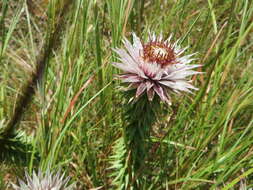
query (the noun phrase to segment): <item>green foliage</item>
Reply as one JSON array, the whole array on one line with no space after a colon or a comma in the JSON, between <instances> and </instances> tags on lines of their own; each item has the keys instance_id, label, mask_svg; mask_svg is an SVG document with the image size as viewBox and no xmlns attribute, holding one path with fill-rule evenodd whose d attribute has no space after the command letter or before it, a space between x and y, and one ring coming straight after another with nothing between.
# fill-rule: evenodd
<instances>
[{"instance_id":1,"label":"green foliage","mask_svg":"<svg viewBox=\"0 0 253 190\"><path fill-rule=\"evenodd\" d=\"M115 169L113 175L115 178L113 182L117 187L119 189L142 189L145 177L145 165L147 164L146 159L149 152L150 147L150 135L153 124L157 121L157 118L161 109L159 99L157 95L151 103L145 95L136 100L129 102L134 95L134 90L127 92L125 92L125 101L126 103L122 106L123 110L123 135L117 142L113 149L115 155L111 157L112 159L112 164L111 169Z\"/></svg>"},{"instance_id":2,"label":"green foliage","mask_svg":"<svg viewBox=\"0 0 253 190\"><path fill-rule=\"evenodd\" d=\"M24 166L28 165L31 158L34 157L37 161L35 159L35 163L39 163L38 162L38 156L34 151L31 141L23 132L19 132L19 133L12 137L7 138L3 138L0 133L0 145L1 143L0 152L0 160L2 163L6 163L20 165Z\"/></svg>"},{"instance_id":3,"label":"green foliage","mask_svg":"<svg viewBox=\"0 0 253 190\"><path fill-rule=\"evenodd\" d=\"M159 0L155 1L113 0L100 1L90 0L73 0L68 11L62 11L65 0L54 0L47 4L43 1L30 6L34 1L13 1L3 0L1 3L0 24L0 120L6 123L11 120L19 97L23 95L22 88L36 71L38 57L42 55L47 41L57 25L61 26L60 31L55 34L57 40L49 40L55 46L47 60L47 65L40 85L35 84L35 91L26 108L21 112L22 118L17 126L22 132L20 136L1 137L0 147L2 155L9 155L8 161L12 159L22 161L23 165L7 165L24 171L28 167L30 171L34 168L62 167L65 173L70 175L73 181L78 181L78 189L114 189L115 185L122 187L132 182L124 160L129 152L125 142L134 142L128 146L139 147L143 142L142 134L137 131L131 135L126 135L126 126L145 125L148 132L153 121L143 120L148 123L138 123L140 118L148 118L142 107L130 107L135 104L128 104L128 118L121 117L125 109L118 82L113 82L113 77L118 71L109 64L116 59L111 47L122 47L121 39L125 35L128 39L132 30L145 40L148 31L163 32L165 37L172 33L175 39L182 37L182 46L190 46L186 53L198 52L196 64L203 64L202 71L206 73L193 80L194 85L200 88L194 95L172 95L172 108L164 107L149 135L152 142L145 148L153 150L139 152L135 155L145 154L146 160L143 170L146 174L142 176L143 189L179 189L184 190L229 189L238 189L242 183L251 189L253 182L252 164L253 114L253 72L252 55L253 43L252 28L253 5L252 0L185 0L169 1ZM0 185L8 183L3 177L9 170L1 168ZM35 152L40 155L39 162L34 162ZM31 140L21 140L31 134L35 134ZM17 176L13 171L11 180ZM58 24L59 18L64 18ZM139 162L143 156L138 156Z\"/></svg>"}]
</instances>

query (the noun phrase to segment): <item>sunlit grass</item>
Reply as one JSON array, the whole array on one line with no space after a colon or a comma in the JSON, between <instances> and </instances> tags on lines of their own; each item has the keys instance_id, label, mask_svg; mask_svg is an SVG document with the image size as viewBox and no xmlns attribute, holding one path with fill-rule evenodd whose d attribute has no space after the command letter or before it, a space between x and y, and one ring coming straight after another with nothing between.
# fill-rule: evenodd
<instances>
[{"instance_id":1,"label":"sunlit grass","mask_svg":"<svg viewBox=\"0 0 253 190\"><path fill-rule=\"evenodd\" d=\"M173 105L169 107L164 105L164 113L152 132L152 140L156 149L151 151L145 168L148 172L143 189L225 189L239 189L240 183L246 183L247 188L253 187L252 154L253 124L252 120L253 106L253 71L252 58L253 4L251 0L196 0L158 1L110 0L103 1L81 0L72 1L64 0L53 0L41 6L41 11L46 13L47 17L34 13L32 6L24 1L14 1L2 0L1 5L0 24L0 126L5 128L12 117L16 106L23 93L24 86L28 83L36 69L37 64L44 51L49 39L52 46L42 78L36 86L34 94L29 94L31 98L18 124L14 129L23 131L32 138L32 154L29 154L25 165L5 160L0 163L0 189L5 189L10 181L15 182L17 177L22 177L27 168L31 173L33 168L46 170L49 166L55 169L61 167L78 185L79 189L90 189L100 187L104 189L117 189L111 184L114 179L111 160L115 150L115 144L122 134L122 125L123 101L118 82L113 80L114 75L119 72L109 64L117 58L111 48L122 47L121 40L124 36L131 39L131 32L135 32L145 40L149 31L162 32L166 38L173 32L175 39L180 38L182 46L190 46L186 54L198 52L195 64L203 64L202 70L204 74L193 79L194 85L200 88L194 95L173 95ZM50 38L58 25L61 27L54 38ZM66 3L70 3L66 11L61 11ZM124 151L121 146L118 151Z\"/></svg>"}]
</instances>

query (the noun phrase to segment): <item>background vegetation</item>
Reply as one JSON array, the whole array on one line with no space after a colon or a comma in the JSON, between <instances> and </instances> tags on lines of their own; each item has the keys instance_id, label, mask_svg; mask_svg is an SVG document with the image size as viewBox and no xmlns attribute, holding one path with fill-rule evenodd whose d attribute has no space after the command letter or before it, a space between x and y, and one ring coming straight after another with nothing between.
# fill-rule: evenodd
<instances>
[{"instance_id":1,"label":"background vegetation","mask_svg":"<svg viewBox=\"0 0 253 190\"><path fill-rule=\"evenodd\" d=\"M253 187L253 128L253 67L252 63L253 41L253 0L106 0L102 1L90 0L38 0L18 1L1 0L0 34L0 127L3 132L13 119L15 107L22 107L16 114L21 119L14 128L19 137L5 136L0 137L1 154L0 173L0 189L6 189L9 182L16 182L18 177L23 179L24 170L45 169L50 166L52 170L60 167L70 176L72 181L76 181L79 189L115 189L111 159L114 153L114 148L121 152L123 147L115 147L115 143L122 134L122 124L121 115L124 109L122 105L122 93L118 88L119 82L113 80L113 75L118 72L110 63L116 58L111 48L122 46L121 40L124 35L128 38L133 30L143 39L147 39L148 30L163 34L167 37L173 32L173 41L180 37L182 46L190 46L186 54L198 52L196 63L203 64L202 70L205 74L193 79L195 85L201 89L193 95L173 95L173 104L170 108L164 104L164 110L159 122L154 127L152 134L153 149L145 167L148 172L144 189L180 189L184 190L229 189L237 189L244 190ZM35 87L35 91L25 91L31 84ZM37 68L45 64L45 68Z\"/></svg>"}]
</instances>

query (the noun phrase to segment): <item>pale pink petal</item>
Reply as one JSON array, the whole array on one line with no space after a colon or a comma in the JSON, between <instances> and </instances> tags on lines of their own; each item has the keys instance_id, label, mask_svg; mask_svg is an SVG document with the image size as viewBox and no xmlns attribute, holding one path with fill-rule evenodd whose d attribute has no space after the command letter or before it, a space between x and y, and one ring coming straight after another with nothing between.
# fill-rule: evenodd
<instances>
[{"instance_id":1,"label":"pale pink petal","mask_svg":"<svg viewBox=\"0 0 253 190\"><path fill-rule=\"evenodd\" d=\"M203 65L196 65L198 64L194 65L188 65L180 63L178 64L171 65L166 68L166 72L169 74L173 72L188 70L195 68L201 67Z\"/></svg>"},{"instance_id":2,"label":"pale pink petal","mask_svg":"<svg viewBox=\"0 0 253 190\"><path fill-rule=\"evenodd\" d=\"M180 81L159 81L159 83L169 87L169 88L173 89L187 92L192 93L189 89L199 90L197 89L199 88L196 88L192 85L190 84L186 81L178 80Z\"/></svg>"},{"instance_id":3,"label":"pale pink petal","mask_svg":"<svg viewBox=\"0 0 253 190\"><path fill-rule=\"evenodd\" d=\"M134 47L133 46L127 39L124 39L123 42L125 46L125 47L129 53L134 59L136 61L138 61L140 58L140 54L139 56L140 49L138 49Z\"/></svg>"},{"instance_id":4,"label":"pale pink petal","mask_svg":"<svg viewBox=\"0 0 253 190\"><path fill-rule=\"evenodd\" d=\"M134 44L133 45L134 47L140 50L144 49L143 48L140 38L137 37L135 33L132 33L133 39Z\"/></svg>"},{"instance_id":5,"label":"pale pink petal","mask_svg":"<svg viewBox=\"0 0 253 190\"><path fill-rule=\"evenodd\" d=\"M121 63L113 62L112 65L120 69L126 73L131 73L136 74L143 78L148 78L144 73L139 66L137 66Z\"/></svg>"},{"instance_id":6,"label":"pale pink petal","mask_svg":"<svg viewBox=\"0 0 253 190\"><path fill-rule=\"evenodd\" d=\"M156 77L151 78L154 80L161 80L162 76L163 76L164 72L165 71L161 70L157 72L155 76Z\"/></svg>"},{"instance_id":7,"label":"pale pink petal","mask_svg":"<svg viewBox=\"0 0 253 190\"><path fill-rule=\"evenodd\" d=\"M176 84L173 84L176 82L164 80L160 80L159 83L171 88L174 88L172 87Z\"/></svg>"},{"instance_id":8,"label":"pale pink petal","mask_svg":"<svg viewBox=\"0 0 253 190\"><path fill-rule=\"evenodd\" d=\"M171 105L171 98L168 93L168 89L167 91L166 89L164 93L166 98L165 101L167 104Z\"/></svg>"},{"instance_id":9,"label":"pale pink petal","mask_svg":"<svg viewBox=\"0 0 253 190\"><path fill-rule=\"evenodd\" d=\"M178 43L180 39L178 39L172 46L172 48L176 48Z\"/></svg>"},{"instance_id":10,"label":"pale pink petal","mask_svg":"<svg viewBox=\"0 0 253 190\"><path fill-rule=\"evenodd\" d=\"M128 64L134 65L138 65L132 57L128 54L126 50L122 49L113 49L120 57L120 59L123 63Z\"/></svg>"},{"instance_id":11,"label":"pale pink petal","mask_svg":"<svg viewBox=\"0 0 253 190\"><path fill-rule=\"evenodd\" d=\"M146 82L146 86L148 92L154 85L154 83L153 83L148 80Z\"/></svg>"},{"instance_id":12,"label":"pale pink petal","mask_svg":"<svg viewBox=\"0 0 253 190\"><path fill-rule=\"evenodd\" d=\"M182 49L180 48L175 49L175 52L178 57L180 55L189 48L189 46L186 47Z\"/></svg>"},{"instance_id":13,"label":"pale pink petal","mask_svg":"<svg viewBox=\"0 0 253 190\"><path fill-rule=\"evenodd\" d=\"M177 85L181 86L179 85L181 85L189 89L197 90L199 89L195 87L187 81L176 81Z\"/></svg>"},{"instance_id":14,"label":"pale pink petal","mask_svg":"<svg viewBox=\"0 0 253 190\"><path fill-rule=\"evenodd\" d=\"M120 59L119 59L122 63L123 64L128 65L131 69L131 71L129 72L139 74L140 76L145 77L145 75L141 69L139 68L138 64L125 50L121 49L113 49L120 57ZM113 64L115 65L114 62Z\"/></svg>"},{"instance_id":15,"label":"pale pink petal","mask_svg":"<svg viewBox=\"0 0 253 190\"><path fill-rule=\"evenodd\" d=\"M159 85L155 85L153 88L154 90L158 95L161 99L163 101L166 99L163 88Z\"/></svg>"},{"instance_id":16,"label":"pale pink petal","mask_svg":"<svg viewBox=\"0 0 253 190\"><path fill-rule=\"evenodd\" d=\"M160 35L158 39L159 42L162 42L163 38L163 36L161 32Z\"/></svg>"},{"instance_id":17,"label":"pale pink petal","mask_svg":"<svg viewBox=\"0 0 253 190\"><path fill-rule=\"evenodd\" d=\"M201 72L190 70L185 70L181 71L176 71L170 74L163 79L177 80L181 80L184 79L189 76L203 73Z\"/></svg>"},{"instance_id":18,"label":"pale pink petal","mask_svg":"<svg viewBox=\"0 0 253 190\"><path fill-rule=\"evenodd\" d=\"M153 42L156 41L156 37L155 33L153 33L149 32L148 37L149 37L149 41L152 41L150 42L154 41Z\"/></svg>"},{"instance_id":19,"label":"pale pink petal","mask_svg":"<svg viewBox=\"0 0 253 190\"><path fill-rule=\"evenodd\" d=\"M122 80L122 82L143 82L141 81L145 80L137 75L129 74L124 74L126 75L122 75L116 76Z\"/></svg>"},{"instance_id":20,"label":"pale pink petal","mask_svg":"<svg viewBox=\"0 0 253 190\"><path fill-rule=\"evenodd\" d=\"M154 80L159 80L160 75L157 75L157 73L164 71L160 68L162 67L156 63L142 63L144 64L140 64L140 66L139 66L145 74L147 76L150 78L152 78ZM156 78L158 79L155 79Z\"/></svg>"},{"instance_id":21,"label":"pale pink petal","mask_svg":"<svg viewBox=\"0 0 253 190\"><path fill-rule=\"evenodd\" d=\"M136 98L138 98L146 89L146 84L144 83L140 83L140 84L137 89L136 94Z\"/></svg>"},{"instance_id":22,"label":"pale pink petal","mask_svg":"<svg viewBox=\"0 0 253 190\"><path fill-rule=\"evenodd\" d=\"M134 67L131 66L126 64L114 62L111 64L117 68L121 69L122 71L130 73L134 73L138 74L138 71L135 70Z\"/></svg>"},{"instance_id":23,"label":"pale pink petal","mask_svg":"<svg viewBox=\"0 0 253 190\"><path fill-rule=\"evenodd\" d=\"M197 60L195 59L190 59L192 56L198 54L196 53L192 53L194 54L187 55L176 59L176 61L182 63L187 64L193 61L193 60Z\"/></svg>"},{"instance_id":24,"label":"pale pink petal","mask_svg":"<svg viewBox=\"0 0 253 190\"><path fill-rule=\"evenodd\" d=\"M173 35L172 33L166 41L165 39L165 43L169 43L173 36Z\"/></svg>"}]
</instances>

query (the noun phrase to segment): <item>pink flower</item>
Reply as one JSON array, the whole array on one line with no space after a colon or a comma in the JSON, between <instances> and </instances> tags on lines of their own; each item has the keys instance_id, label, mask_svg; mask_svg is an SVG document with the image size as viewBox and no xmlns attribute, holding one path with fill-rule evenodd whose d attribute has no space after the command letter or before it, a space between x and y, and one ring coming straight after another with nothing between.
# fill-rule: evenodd
<instances>
[{"instance_id":1,"label":"pink flower","mask_svg":"<svg viewBox=\"0 0 253 190\"><path fill-rule=\"evenodd\" d=\"M171 105L171 99L170 94L172 91L177 93L184 92L191 92L191 90L197 90L186 77L201 73L192 69L202 66L200 65L190 65L189 63L195 60L191 58L194 54L182 56L183 52L188 48L182 48L177 44L178 40L174 43L170 42L172 35L167 40L163 40L162 34L158 37L154 34L149 36L148 42L142 43L138 37L133 33L133 45L126 38L123 41L125 49L118 48L113 50L119 55L119 62L111 63L116 67L122 70L124 73L117 76L123 82L130 83L129 89L132 88L137 88L135 98L139 98L146 91L149 101L153 100L155 93L161 98L161 100Z\"/></svg>"},{"instance_id":2,"label":"pink flower","mask_svg":"<svg viewBox=\"0 0 253 190\"><path fill-rule=\"evenodd\" d=\"M75 184L73 183L70 185L68 185L69 179L69 177L65 178L63 173L63 175L62 176L59 170L56 174L50 172L49 169L48 169L44 175L41 171L40 169L37 175L34 171L31 177L26 171L25 175L26 179L25 181L19 180L19 186L14 184L12 184L13 188L16 190L63 190L61 189L68 190L72 190L76 189Z\"/></svg>"}]
</instances>

